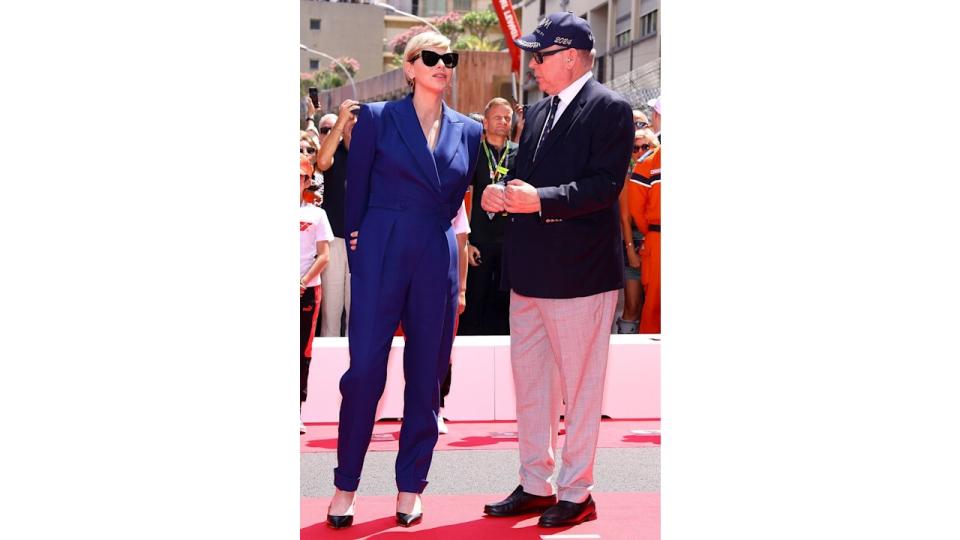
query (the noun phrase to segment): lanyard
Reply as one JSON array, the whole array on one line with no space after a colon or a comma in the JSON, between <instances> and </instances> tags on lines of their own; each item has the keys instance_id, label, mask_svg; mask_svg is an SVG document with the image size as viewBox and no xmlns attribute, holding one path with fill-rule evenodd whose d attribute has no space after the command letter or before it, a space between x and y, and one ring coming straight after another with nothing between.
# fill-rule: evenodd
<instances>
[{"instance_id":1,"label":"lanyard","mask_svg":"<svg viewBox=\"0 0 960 540\"><path fill-rule=\"evenodd\" d=\"M485 139L482 144L488 163L491 179L491 183L495 183L499 178L501 176L507 173L508 169L504 165L508 151L508 142L505 142L503 152L498 163L496 165L491 151L488 147Z\"/></svg>"}]
</instances>

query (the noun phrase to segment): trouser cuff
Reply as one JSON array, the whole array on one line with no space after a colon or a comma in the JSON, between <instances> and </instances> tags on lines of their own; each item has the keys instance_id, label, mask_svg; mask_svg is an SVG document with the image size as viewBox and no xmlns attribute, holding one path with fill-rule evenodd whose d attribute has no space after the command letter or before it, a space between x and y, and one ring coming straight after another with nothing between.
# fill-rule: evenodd
<instances>
[{"instance_id":1,"label":"trouser cuff","mask_svg":"<svg viewBox=\"0 0 960 540\"><path fill-rule=\"evenodd\" d=\"M336 471L334 473L334 486L342 491L348 491L350 492L357 491L360 479L348 477Z\"/></svg>"},{"instance_id":2,"label":"trouser cuff","mask_svg":"<svg viewBox=\"0 0 960 540\"><path fill-rule=\"evenodd\" d=\"M425 489L428 483L427 481L419 480L409 480L397 479L396 483L398 491L402 492L417 493L422 493Z\"/></svg>"}]
</instances>

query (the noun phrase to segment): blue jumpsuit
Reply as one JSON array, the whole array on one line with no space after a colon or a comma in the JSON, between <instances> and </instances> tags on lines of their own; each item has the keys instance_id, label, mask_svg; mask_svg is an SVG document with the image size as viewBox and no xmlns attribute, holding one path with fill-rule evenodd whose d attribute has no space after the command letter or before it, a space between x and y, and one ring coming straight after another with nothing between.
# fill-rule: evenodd
<instances>
[{"instance_id":1,"label":"blue jumpsuit","mask_svg":"<svg viewBox=\"0 0 960 540\"><path fill-rule=\"evenodd\" d=\"M345 232L359 231L357 250L348 250L352 300L349 333L350 367L340 380L341 401L338 444L338 465L334 472L336 488L346 491L356 491L374 425L376 409L386 383L387 359L398 323L402 323L405 338L404 359L404 409L395 477L399 491L421 493L428 484L426 480L438 434L439 388L449 364L457 306L458 282L457 242L451 226L472 177L480 148L482 125L444 105L439 136L433 152L429 150L412 102L412 95L398 101L367 104L361 107L348 154Z\"/></svg>"}]
</instances>

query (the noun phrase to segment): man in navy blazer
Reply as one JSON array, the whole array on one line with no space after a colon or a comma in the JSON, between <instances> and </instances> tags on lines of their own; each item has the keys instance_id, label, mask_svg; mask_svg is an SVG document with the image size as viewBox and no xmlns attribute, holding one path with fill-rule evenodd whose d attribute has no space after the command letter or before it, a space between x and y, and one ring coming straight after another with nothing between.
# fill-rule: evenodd
<instances>
[{"instance_id":1,"label":"man in navy blazer","mask_svg":"<svg viewBox=\"0 0 960 540\"><path fill-rule=\"evenodd\" d=\"M596 518L596 507L591 495L609 339L619 289L623 287L623 259L618 204L635 137L630 103L592 79L593 37L588 23L569 12L549 14L533 33L514 41L517 45L533 54L529 66L547 97L528 108L512 179L503 186L486 187L481 204L484 210L510 212L503 253L504 285L510 289L511 360L515 384L520 456L520 484L506 500L484 507L490 516L510 516L542 511L539 526L560 528ZM553 487L554 455L563 398L566 434L555 496Z\"/></svg>"}]
</instances>

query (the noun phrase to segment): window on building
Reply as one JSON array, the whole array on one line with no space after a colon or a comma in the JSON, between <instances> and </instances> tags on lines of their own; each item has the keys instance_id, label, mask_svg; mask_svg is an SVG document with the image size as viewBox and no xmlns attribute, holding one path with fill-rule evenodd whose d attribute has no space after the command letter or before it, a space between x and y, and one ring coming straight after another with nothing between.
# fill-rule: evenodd
<instances>
[{"instance_id":1,"label":"window on building","mask_svg":"<svg viewBox=\"0 0 960 540\"><path fill-rule=\"evenodd\" d=\"M614 48L620 48L629 45L631 38L632 23L631 10L633 2L630 0L615 0L613 8L616 14L614 32Z\"/></svg>"},{"instance_id":2,"label":"window on building","mask_svg":"<svg viewBox=\"0 0 960 540\"><path fill-rule=\"evenodd\" d=\"M319 60L316 60L313 59L309 60L309 69L312 71L319 70L320 68Z\"/></svg>"},{"instance_id":3,"label":"window on building","mask_svg":"<svg viewBox=\"0 0 960 540\"><path fill-rule=\"evenodd\" d=\"M646 37L657 33L657 27L658 23L657 19L658 11L655 10L648 13L640 18L640 25L639 27L640 37Z\"/></svg>"},{"instance_id":4,"label":"window on building","mask_svg":"<svg viewBox=\"0 0 960 540\"><path fill-rule=\"evenodd\" d=\"M321 28L321 19L310 19L309 24L310 31L311 30L320 30Z\"/></svg>"},{"instance_id":5,"label":"window on building","mask_svg":"<svg viewBox=\"0 0 960 540\"><path fill-rule=\"evenodd\" d=\"M464 12L471 11L471 0L453 0L453 11L459 11Z\"/></svg>"},{"instance_id":6,"label":"window on building","mask_svg":"<svg viewBox=\"0 0 960 540\"><path fill-rule=\"evenodd\" d=\"M421 16L426 17L441 16L447 14L447 7L446 0L421 0L420 5L422 11Z\"/></svg>"}]
</instances>

